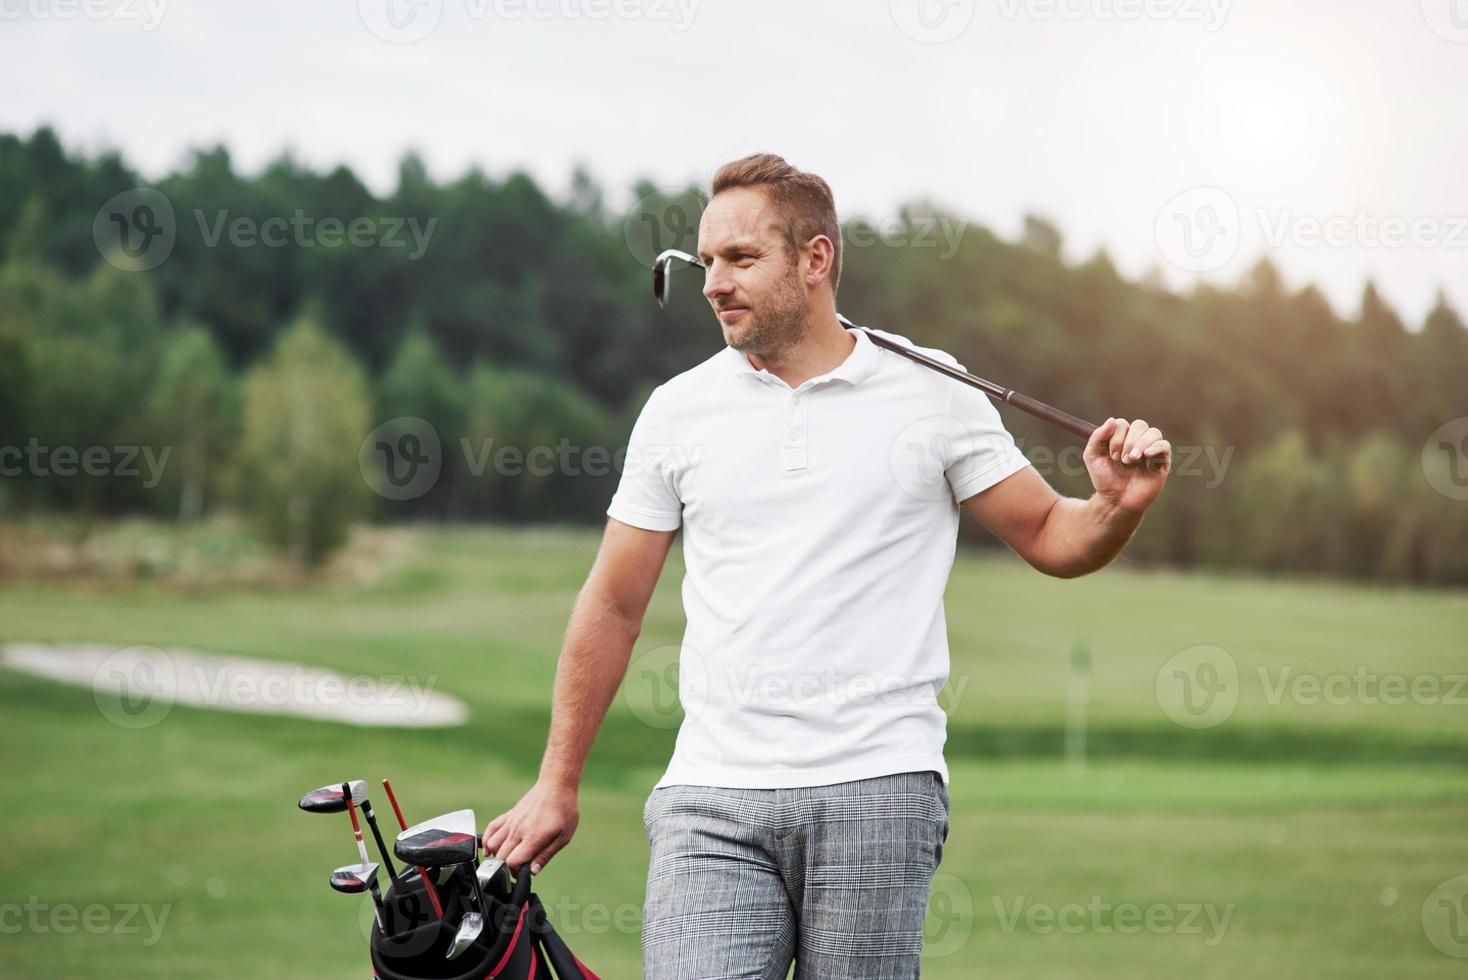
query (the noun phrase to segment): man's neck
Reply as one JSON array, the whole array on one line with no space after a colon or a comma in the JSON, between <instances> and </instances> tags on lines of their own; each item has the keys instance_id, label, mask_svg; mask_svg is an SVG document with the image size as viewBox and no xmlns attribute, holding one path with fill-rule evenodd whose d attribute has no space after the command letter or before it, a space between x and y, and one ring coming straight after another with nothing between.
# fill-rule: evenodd
<instances>
[{"instance_id":1,"label":"man's neck","mask_svg":"<svg viewBox=\"0 0 1468 980\"><path fill-rule=\"evenodd\" d=\"M751 364L758 369L766 370L780 378L792 389L812 378L829 372L844 362L854 349L856 338L841 325L833 307L815 314L801 342L775 359L768 359L754 354L746 355Z\"/></svg>"}]
</instances>

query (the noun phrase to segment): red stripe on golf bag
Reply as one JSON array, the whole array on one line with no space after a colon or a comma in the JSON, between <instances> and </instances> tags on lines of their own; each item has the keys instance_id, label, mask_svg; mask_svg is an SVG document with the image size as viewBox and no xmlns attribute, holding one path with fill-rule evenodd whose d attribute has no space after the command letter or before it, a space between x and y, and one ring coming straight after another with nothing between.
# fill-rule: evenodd
<instances>
[{"instance_id":1,"label":"red stripe on golf bag","mask_svg":"<svg viewBox=\"0 0 1468 980\"><path fill-rule=\"evenodd\" d=\"M530 898L532 927L536 932L537 942L557 980L600 980L599 976L585 966L569 949L550 923L539 897L532 892Z\"/></svg>"},{"instance_id":2,"label":"red stripe on golf bag","mask_svg":"<svg viewBox=\"0 0 1468 980\"><path fill-rule=\"evenodd\" d=\"M503 969L507 966L517 951L519 940L524 930L525 919L528 911L528 904L522 907L512 936L503 955L487 976L486 980L498 977Z\"/></svg>"}]
</instances>

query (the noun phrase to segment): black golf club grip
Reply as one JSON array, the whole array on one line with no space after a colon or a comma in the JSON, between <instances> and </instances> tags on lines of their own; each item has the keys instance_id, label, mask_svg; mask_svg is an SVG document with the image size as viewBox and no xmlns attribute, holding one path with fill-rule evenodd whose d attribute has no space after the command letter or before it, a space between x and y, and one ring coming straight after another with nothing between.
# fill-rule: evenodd
<instances>
[{"instance_id":1,"label":"black golf club grip","mask_svg":"<svg viewBox=\"0 0 1468 980\"><path fill-rule=\"evenodd\" d=\"M1016 391L1010 390L1004 397L1005 402L1010 405L1087 440L1096 429L1096 425Z\"/></svg>"}]
</instances>

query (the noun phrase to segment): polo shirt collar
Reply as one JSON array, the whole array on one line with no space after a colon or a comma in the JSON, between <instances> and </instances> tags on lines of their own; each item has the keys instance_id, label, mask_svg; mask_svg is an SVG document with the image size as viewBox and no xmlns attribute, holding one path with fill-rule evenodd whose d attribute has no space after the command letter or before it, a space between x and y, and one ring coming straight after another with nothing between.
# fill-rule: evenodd
<instances>
[{"instance_id":1,"label":"polo shirt collar","mask_svg":"<svg viewBox=\"0 0 1468 980\"><path fill-rule=\"evenodd\" d=\"M819 382L839 380L856 385L876 371L880 357L878 349L863 329L849 331L855 335L856 344L845 360L829 372L810 379L804 384L808 385ZM774 377L770 372L756 368L742 352L727 346L721 353L733 373L758 377Z\"/></svg>"}]
</instances>

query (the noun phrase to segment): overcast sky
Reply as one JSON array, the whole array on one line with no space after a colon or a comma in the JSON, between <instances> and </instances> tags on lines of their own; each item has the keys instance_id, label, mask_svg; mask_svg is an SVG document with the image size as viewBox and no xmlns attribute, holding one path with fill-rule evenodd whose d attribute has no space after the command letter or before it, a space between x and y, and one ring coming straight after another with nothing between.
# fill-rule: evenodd
<instances>
[{"instance_id":1,"label":"overcast sky","mask_svg":"<svg viewBox=\"0 0 1468 980\"><path fill-rule=\"evenodd\" d=\"M416 147L439 177L453 177L473 163L496 175L524 167L559 195L576 163L585 163L623 206L636 176L669 186L707 178L720 161L765 148L831 180L843 217L889 218L901 202L926 197L1014 238L1027 210L1046 215L1062 228L1071 260L1105 247L1129 277L1157 269L1176 286L1199 274L1229 283L1263 253L1273 256L1292 285L1318 282L1341 313L1354 313L1368 276L1415 326L1442 287L1462 311L1468 302L1468 0L335 0L0 0L0 128L27 134L41 122L56 126L71 149L119 148L150 179L183 163L189 148L224 142L241 168L251 173L288 146L313 165L351 164L376 191L389 190L401 153Z\"/></svg>"}]
</instances>

